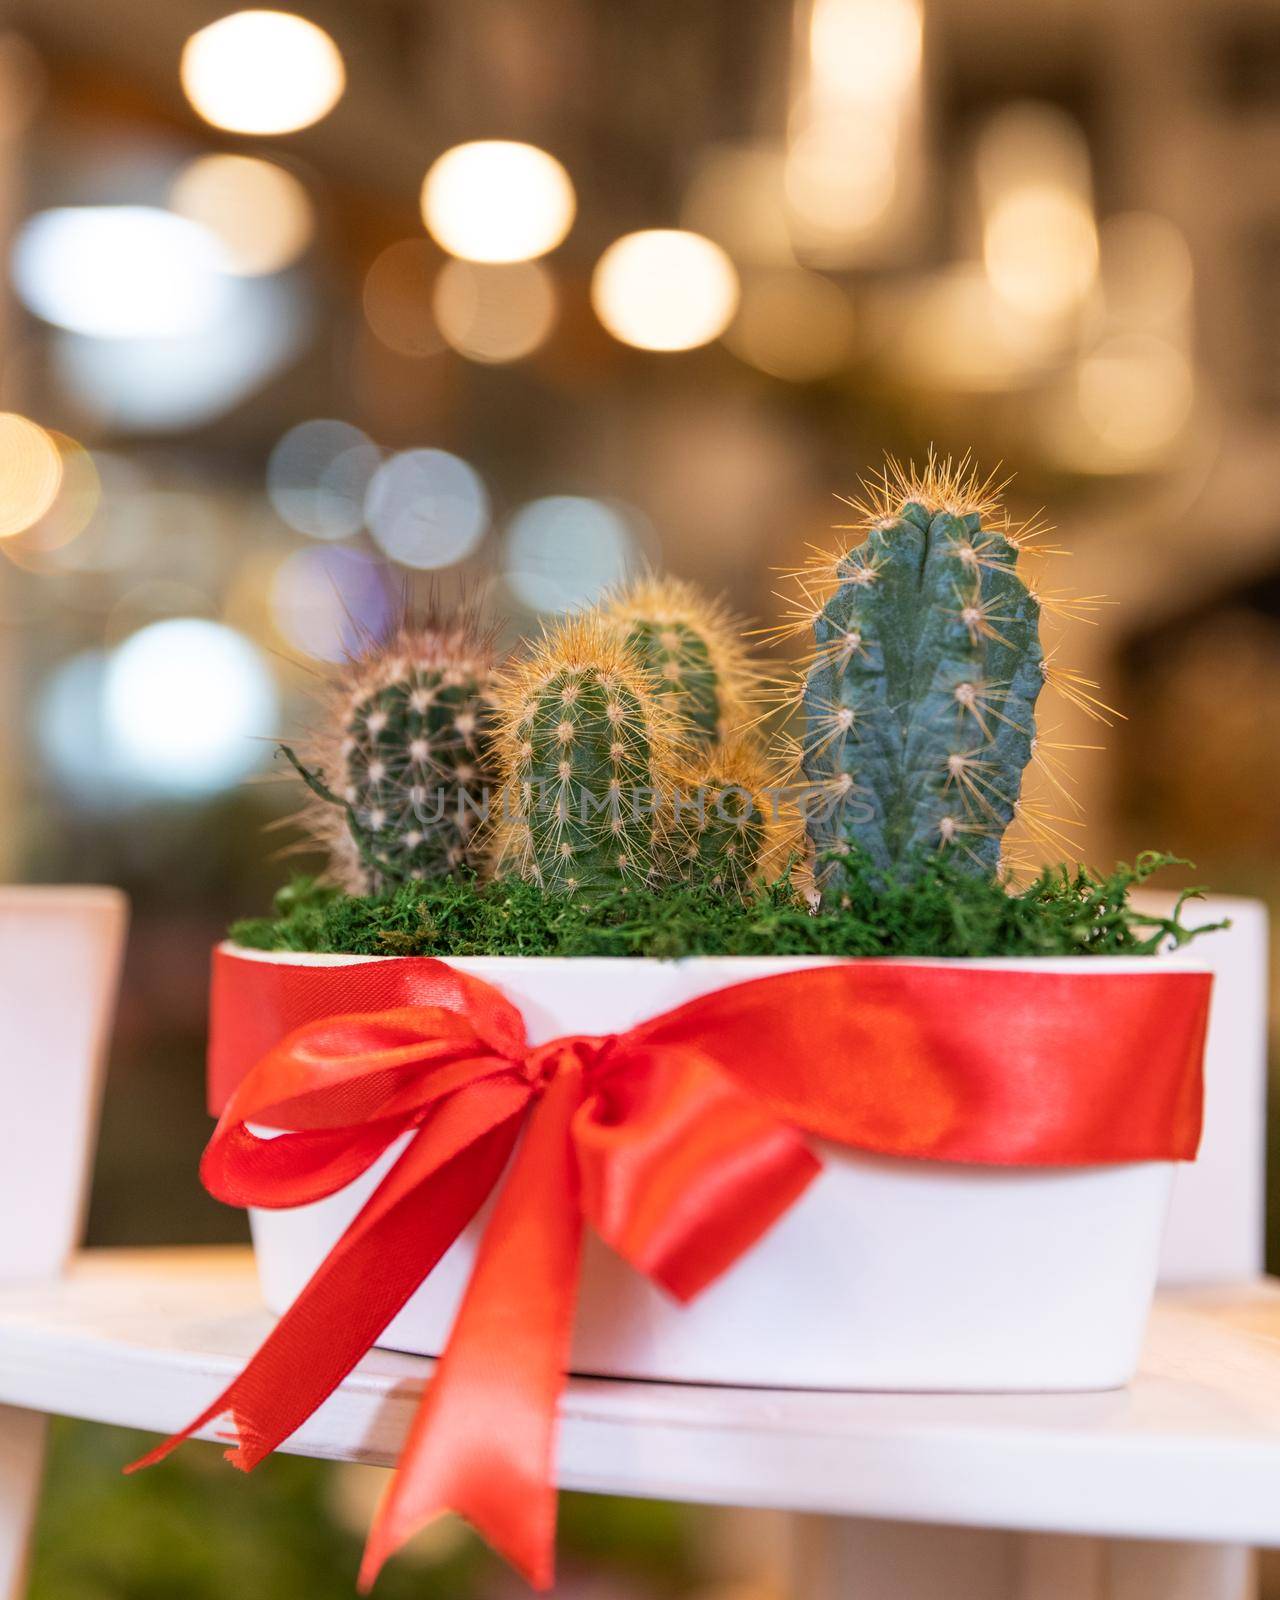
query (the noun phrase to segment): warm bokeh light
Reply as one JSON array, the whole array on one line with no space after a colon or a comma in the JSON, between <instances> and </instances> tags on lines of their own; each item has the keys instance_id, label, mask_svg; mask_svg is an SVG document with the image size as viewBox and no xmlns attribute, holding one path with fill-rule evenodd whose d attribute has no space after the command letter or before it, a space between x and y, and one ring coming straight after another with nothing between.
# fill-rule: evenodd
<instances>
[{"instance_id":1,"label":"warm bokeh light","mask_svg":"<svg viewBox=\"0 0 1280 1600\"><path fill-rule=\"evenodd\" d=\"M227 257L220 242L206 228L163 209L143 206L87 206L50 209L33 215L21 227L14 246L11 268L15 287L26 306L49 323L98 338L175 338L197 332L215 320L228 303Z\"/></svg>"},{"instance_id":2,"label":"warm bokeh light","mask_svg":"<svg viewBox=\"0 0 1280 1600\"><path fill-rule=\"evenodd\" d=\"M297 178L276 163L248 156L218 154L199 157L183 168L172 185L169 200L172 211L208 229L225 247L227 271L251 277L278 272L291 265L307 248L314 230L314 215L307 191Z\"/></svg>"},{"instance_id":3,"label":"warm bokeh light","mask_svg":"<svg viewBox=\"0 0 1280 1600\"><path fill-rule=\"evenodd\" d=\"M438 253L425 238L394 242L378 255L369 268L364 281L362 298L366 321L377 338L390 349L408 357L421 358L441 351L442 341L431 306L432 285L439 261Z\"/></svg>"},{"instance_id":4,"label":"warm bokeh light","mask_svg":"<svg viewBox=\"0 0 1280 1600\"><path fill-rule=\"evenodd\" d=\"M1080 363L1077 378L1077 396L1082 420L1118 464L1136 468L1149 464L1175 441L1190 416L1194 397L1194 379L1190 363L1184 353L1166 341L1147 335L1118 335L1100 342Z\"/></svg>"},{"instance_id":5,"label":"warm bokeh light","mask_svg":"<svg viewBox=\"0 0 1280 1600\"><path fill-rule=\"evenodd\" d=\"M806 245L819 247L827 240L837 244L866 233L882 219L894 198L896 183L896 150L892 128L874 115L854 113L824 117L802 127L793 138L787 156L784 181L787 203Z\"/></svg>"},{"instance_id":6,"label":"warm bokeh light","mask_svg":"<svg viewBox=\"0 0 1280 1600\"><path fill-rule=\"evenodd\" d=\"M570 229L577 209L574 187L563 165L547 152L533 145L503 140L483 140L455 146L439 157L428 171L421 191L421 211L426 227L441 246L452 255L477 262L504 263L534 259L557 247Z\"/></svg>"},{"instance_id":7,"label":"warm bokeh light","mask_svg":"<svg viewBox=\"0 0 1280 1600\"><path fill-rule=\"evenodd\" d=\"M233 132L258 135L278 135L304 128L323 118L340 99L346 83L342 56L330 36L310 21L291 13L255 9L235 12L204 27L187 40L181 56L181 83L194 109L211 125Z\"/></svg>"},{"instance_id":8,"label":"warm bokeh light","mask_svg":"<svg viewBox=\"0 0 1280 1600\"><path fill-rule=\"evenodd\" d=\"M796 253L807 264L844 269L880 261L902 231L921 186L920 104L924 25L920 0L811 0L808 23L808 48L793 87L786 153L785 190L789 230Z\"/></svg>"},{"instance_id":9,"label":"warm bokeh light","mask_svg":"<svg viewBox=\"0 0 1280 1600\"><path fill-rule=\"evenodd\" d=\"M557 307L555 284L548 269L540 263L483 264L454 259L445 263L436 278L433 295L434 318L440 333L450 346L465 357L485 364L515 361L533 352L546 340L554 325Z\"/></svg>"},{"instance_id":10,"label":"warm bokeh light","mask_svg":"<svg viewBox=\"0 0 1280 1600\"><path fill-rule=\"evenodd\" d=\"M1033 184L1049 184L1089 201L1092 189L1089 146L1079 122L1063 109L1046 101L1020 100L1006 104L984 122L974 148L974 170L980 204L985 212L1008 193Z\"/></svg>"},{"instance_id":11,"label":"warm bokeh light","mask_svg":"<svg viewBox=\"0 0 1280 1600\"><path fill-rule=\"evenodd\" d=\"M103 688L103 714L106 734L121 767L140 787L176 795L196 795L228 786L264 762L279 716L274 681L260 653L250 641L226 626L203 618L181 617L149 624L122 642L109 658Z\"/></svg>"},{"instance_id":12,"label":"warm bokeh light","mask_svg":"<svg viewBox=\"0 0 1280 1600\"><path fill-rule=\"evenodd\" d=\"M450 566L472 553L485 535L490 521L490 500L481 478L468 463L440 449L415 449L399 453L382 464L372 478L365 503L365 520L372 535L387 556L409 567L429 570Z\"/></svg>"},{"instance_id":13,"label":"warm bokeh light","mask_svg":"<svg viewBox=\"0 0 1280 1600\"><path fill-rule=\"evenodd\" d=\"M768 374L794 382L811 381L839 369L850 353L854 329L853 310L846 294L829 279L798 269L783 269L775 272L755 274L744 279L739 312L723 337L725 344L744 360Z\"/></svg>"},{"instance_id":14,"label":"warm bokeh light","mask_svg":"<svg viewBox=\"0 0 1280 1600\"><path fill-rule=\"evenodd\" d=\"M550 496L531 501L514 514L506 532L504 572L508 586L516 598L532 610L551 613L575 610L593 604L605 590L626 580L635 561L634 543L625 518L616 508L600 500L579 496Z\"/></svg>"},{"instance_id":15,"label":"warm bokeh light","mask_svg":"<svg viewBox=\"0 0 1280 1600\"><path fill-rule=\"evenodd\" d=\"M980 265L962 263L926 278L903 295L897 308L897 328L886 349L887 362L898 374L914 374L921 386L967 393L998 392L1015 389L1042 370L1056 351L1047 339L1044 324L1022 315L996 294Z\"/></svg>"},{"instance_id":16,"label":"warm bokeh light","mask_svg":"<svg viewBox=\"0 0 1280 1600\"><path fill-rule=\"evenodd\" d=\"M68 547L77 539L93 519L101 503L102 487L94 458L79 442L61 433L49 432L50 437L60 457L61 471L56 494L46 512L24 529L0 537L0 552L16 565L29 571L40 573L67 570L66 556ZM0 443L0 460L3 456L3 447Z\"/></svg>"},{"instance_id":17,"label":"warm bokeh light","mask_svg":"<svg viewBox=\"0 0 1280 1600\"><path fill-rule=\"evenodd\" d=\"M1069 191L1046 183L1015 188L993 206L983 232L984 259L992 287L1013 307L1028 315L1049 318L1063 316L1081 303L1095 280L1098 262L1098 238L1089 203Z\"/></svg>"},{"instance_id":18,"label":"warm bokeh light","mask_svg":"<svg viewBox=\"0 0 1280 1600\"><path fill-rule=\"evenodd\" d=\"M827 92L843 100L872 105L897 102L919 73L922 53L923 23L919 0L813 0L810 28L810 79L819 93Z\"/></svg>"},{"instance_id":19,"label":"warm bokeh light","mask_svg":"<svg viewBox=\"0 0 1280 1600\"><path fill-rule=\"evenodd\" d=\"M1099 250L1093 207L1088 147L1078 123L1059 108L1036 102L1018 102L1000 110L984 127L975 148L975 176L983 220L983 257L991 284L997 294L1022 315L1048 320L1060 319L1077 310L1089 294L1097 278Z\"/></svg>"},{"instance_id":20,"label":"warm bokeh light","mask_svg":"<svg viewBox=\"0 0 1280 1600\"><path fill-rule=\"evenodd\" d=\"M739 290L737 275L730 259L718 245L701 235L681 230L647 230L623 236L608 247L596 265L591 284L592 303L604 327L619 341L650 351L676 351L694 348L716 339L728 325L737 309Z\"/></svg>"},{"instance_id":21,"label":"warm bokeh light","mask_svg":"<svg viewBox=\"0 0 1280 1600\"><path fill-rule=\"evenodd\" d=\"M0 413L0 540L20 534L41 519L53 506L63 479L63 458L53 437L35 422L16 413Z\"/></svg>"},{"instance_id":22,"label":"warm bokeh light","mask_svg":"<svg viewBox=\"0 0 1280 1600\"><path fill-rule=\"evenodd\" d=\"M295 530L318 540L339 540L356 533L363 524L365 495L381 460L381 452L359 428L340 420L314 419L293 426L273 447L267 466L267 492L277 514Z\"/></svg>"}]
</instances>

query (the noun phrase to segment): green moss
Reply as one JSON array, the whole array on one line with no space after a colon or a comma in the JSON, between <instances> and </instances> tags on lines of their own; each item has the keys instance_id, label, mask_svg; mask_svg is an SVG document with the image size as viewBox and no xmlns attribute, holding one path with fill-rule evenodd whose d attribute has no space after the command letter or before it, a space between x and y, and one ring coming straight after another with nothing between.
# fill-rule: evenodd
<instances>
[{"instance_id":1,"label":"green moss","mask_svg":"<svg viewBox=\"0 0 1280 1600\"><path fill-rule=\"evenodd\" d=\"M241 921L230 929L233 940L257 949L387 955L652 956L801 954L976 957L1150 954L1165 942L1181 944L1210 928L1185 926L1183 906L1200 891L1185 891L1170 918L1152 917L1130 905L1130 892L1162 867L1187 864L1150 851L1102 877L1082 867L1046 869L1032 885L1014 894L932 856L912 883L876 883L872 866L857 856L846 861L842 904L812 915L784 881L740 904L707 887L680 884L655 891L631 890L567 897L507 878L488 883L441 881L404 884L384 897L352 897L299 878L277 896L276 917Z\"/></svg>"}]
</instances>

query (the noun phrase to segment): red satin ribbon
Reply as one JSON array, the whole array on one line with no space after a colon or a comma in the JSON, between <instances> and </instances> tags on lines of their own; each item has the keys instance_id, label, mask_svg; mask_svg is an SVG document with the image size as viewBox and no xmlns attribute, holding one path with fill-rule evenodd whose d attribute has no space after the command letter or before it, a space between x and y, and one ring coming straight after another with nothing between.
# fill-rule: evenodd
<instances>
[{"instance_id":1,"label":"red satin ribbon","mask_svg":"<svg viewBox=\"0 0 1280 1600\"><path fill-rule=\"evenodd\" d=\"M233 1205L305 1205L345 1187L406 1131L414 1136L354 1221L241 1374L198 1418L135 1465L148 1466L221 1414L231 1412L239 1441L227 1458L247 1471L290 1436L352 1369L454 1241L510 1166L446 1349L424 1394L394 1478L371 1531L359 1580L368 1589L384 1561L423 1524L447 1509L460 1512L539 1589L553 1582L556 1405L565 1380L584 1223L660 1287L686 1301L728 1269L796 1199L820 1169L804 1133L882 1154L1008 1166L1192 1159L1200 1137L1202 1057L1211 978L1157 967L1138 973L1061 973L859 962L793 972L722 989L614 1036L561 1038L531 1049L520 1014L494 987L435 960L413 959L316 969L253 961L220 950L215 960L210 1089L222 1113L200 1168L207 1189ZM285 1131L274 1139L255 1136L250 1123Z\"/></svg>"}]
</instances>

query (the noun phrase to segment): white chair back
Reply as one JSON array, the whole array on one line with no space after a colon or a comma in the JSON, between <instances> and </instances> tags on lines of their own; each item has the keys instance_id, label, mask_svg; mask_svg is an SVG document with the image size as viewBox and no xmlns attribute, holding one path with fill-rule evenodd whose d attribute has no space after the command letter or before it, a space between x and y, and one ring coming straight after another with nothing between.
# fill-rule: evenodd
<instances>
[{"instance_id":1,"label":"white chair back","mask_svg":"<svg viewBox=\"0 0 1280 1600\"><path fill-rule=\"evenodd\" d=\"M1188 906L1184 920L1191 926L1229 920L1231 928L1204 937L1158 958L1170 964L1210 968L1214 974L1214 994L1206 1053L1204 1133L1197 1161L1181 1168L1176 1177L1161 1259L1160 1282L1166 1285L1231 1283L1249 1280L1264 1271L1266 1112L1267 1081L1268 935L1266 907L1260 901L1214 895ZM1140 909L1166 915L1172 906L1168 896L1145 893L1134 897Z\"/></svg>"},{"instance_id":2,"label":"white chair back","mask_svg":"<svg viewBox=\"0 0 1280 1600\"><path fill-rule=\"evenodd\" d=\"M0 1281L58 1275L80 1237L127 919L127 902L122 892L108 887L0 887Z\"/></svg>"}]
</instances>

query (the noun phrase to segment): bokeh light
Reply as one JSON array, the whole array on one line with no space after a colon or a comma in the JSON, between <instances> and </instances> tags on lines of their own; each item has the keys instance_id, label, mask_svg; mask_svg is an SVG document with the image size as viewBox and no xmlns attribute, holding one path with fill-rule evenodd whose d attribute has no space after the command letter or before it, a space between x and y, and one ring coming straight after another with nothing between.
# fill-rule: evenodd
<instances>
[{"instance_id":1,"label":"bokeh light","mask_svg":"<svg viewBox=\"0 0 1280 1600\"><path fill-rule=\"evenodd\" d=\"M63 458L53 437L35 422L17 413L0 413L0 539L7 539L28 529L47 513L55 502L63 478Z\"/></svg>"},{"instance_id":2,"label":"bokeh light","mask_svg":"<svg viewBox=\"0 0 1280 1600\"><path fill-rule=\"evenodd\" d=\"M624 235L609 246L596 265L591 284L592 303L605 329L622 342L647 350L670 351L693 349L719 337L737 310L739 290L737 275L728 255L713 241L685 230L647 230Z\"/></svg>"},{"instance_id":3,"label":"bokeh light","mask_svg":"<svg viewBox=\"0 0 1280 1600\"><path fill-rule=\"evenodd\" d=\"M920 0L811 0L804 68L797 76L789 120L784 180L789 231L797 254L806 262L831 268L846 268L891 258L921 187L923 162L920 121L923 16Z\"/></svg>"},{"instance_id":4,"label":"bokeh light","mask_svg":"<svg viewBox=\"0 0 1280 1600\"><path fill-rule=\"evenodd\" d=\"M1024 317L996 294L981 266L962 263L927 277L905 294L899 307L897 332L888 345L888 361L899 374L917 374L919 384L971 394L1014 390L1042 369L1055 352L1043 324Z\"/></svg>"},{"instance_id":5,"label":"bokeh light","mask_svg":"<svg viewBox=\"0 0 1280 1600\"><path fill-rule=\"evenodd\" d=\"M1008 304L1023 315L1046 320L1061 319L1078 308L1092 289L1098 270L1098 238L1093 212L1089 149L1079 124L1060 108L1038 102L1014 102L989 119L982 131L975 149L975 175L983 220L983 257L991 286Z\"/></svg>"},{"instance_id":6,"label":"bokeh light","mask_svg":"<svg viewBox=\"0 0 1280 1600\"><path fill-rule=\"evenodd\" d=\"M1093 283L1098 266L1098 239L1089 202L1065 189L1044 182L1015 188L994 204L984 228L984 261L993 288L1016 309L1029 315L1051 318L1065 315L1083 300Z\"/></svg>"},{"instance_id":7,"label":"bokeh light","mask_svg":"<svg viewBox=\"0 0 1280 1600\"><path fill-rule=\"evenodd\" d=\"M60 207L35 214L22 225L14 244L11 269L14 285L25 305L43 319L61 327L98 338L171 338L198 332L216 319L229 299L230 286L224 272L228 259L220 242L204 227L160 208L141 206Z\"/></svg>"},{"instance_id":8,"label":"bokeh light","mask_svg":"<svg viewBox=\"0 0 1280 1600\"><path fill-rule=\"evenodd\" d=\"M279 164L254 157L216 153L196 158L184 167L174 181L168 198L171 210L206 229L224 245L227 271L248 276L275 273L291 265L307 248L314 230L313 210L307 191L299 180Z\"/></svg>"},{"instance_id":9,"label":"bokeh light","mask_svg":"<svg viewBox=\"0 0 1280 1600\"><path fill-rule=\"evenodd\" d=\"M166 432L197 427L226 413L293 359L305 345L312 317L312 300L304 286L281 277L227 278L222 280L228 291L214 320L189 333L126 338L91 338L72 333L59 333L52 348L52 367L62 393L104 427L141 432ZM174 224L194 226L172 217Z\"/></svg>"},{"instance_id":10,"label":"bokeh light","mask_svg":"<svg viewBox=\"0 0 1280 1600\"><path fill-rule=\"evenodd\" d=\"M1077 378L1078 403L1083 421L1119 464L1136 468L1149 464L1175 441L1190 416L1194 397L1194 378L1190 363L1184 353L1167 342L1147 334L1116 335L1101 342L1080 363Z\"/></svg>"},{"instance_id":11,"label":"bokeh light","mask_svg":"<svg viewBox=\"0 0 1280 1600\"><path fill-rule=\"evenodd\" d=\"M810 67L815 91L846 101L872 104L897 102L920 73L924 24L918 0L814 0L810 21L809 44Z\"/></svg>"},{"instance_id":12,"label":"bokeh light","mask_svg":"<svg viewBox=\"0 0 1280 1600\"><path fill-rule=\"evenodd\" d=\"M382 637L391 626L393 606L378 564L360 551L343 548L314 548L295 551L279 564L270 582L268 603L272 623L289 646L314 659L335 662L349 658L370 640Z\"/></svg>"},{"instance_id":13,"label":"bokeh light","mask_svg":"<svg viewBox=\"0 0 1280 1600\"><path fill-rule=\"evenodd\" d=\"M785 192L793 223L798 223L800 237L808 249L820 249L825 243L841 244L868 232L882 219L894 199L897 179L896 148L893 131L881 117L859 111L838 115L828 115L802 126L791 142L785 164Z\"/></svg>"},{"instance_id":14,"label":"bokeh light","mask_svg":"<svg viewBox=\"0 0 1280 1600\"><path fill-rule=\"evenodd\" d=\"M550 496L531 501L515 513L507 527L504 554L504 577L513 595L532 610L553 613L574 610L593 604L607 588L626 580L636 562L635 545L626 519L617 508L597 499L579 496Z\"/></svg>"},{"instance_id":15,"label":"bokeh light","mask_svg":"<svg viewBox=\"0 0 1280 1600\"><path fill-rule=\"evenodd\" d=\"M1010 192L1029 185L1048 183L1088 200L1091 194L1091 165L1088 144L1079 122L1060 107L1044 101L1018 100L1005 105L984 122L976 143L973 160L979 200L984 211Z\"/></svg>"},{"instance_id":16,"label":"bokeh light","mask_svg":"<svg viewBox=\"0 0 1280 1600\"><path fill-rule=\"evenodd\" d=\"M343 539L358 531L364 522L364 502L371 481L382 460L381 452L357 426L334 419L313 419L290 428L275 445L267 462L267 493L276 512L290 527L310 537L325 540Z\"/></svg>"},{"instance_id":17,"label":"bokeh light","mask_svg":"<svg viewBox=\"0 0 1280 1600\"><path fill-rule=\"evenodd\" d=\"M501 363L517 360L533 352L547 339L555 323L557 304L554 282L548 269L540 263L485 264L453 259L445 263L437 277L433 292L434 319L441 335L452 348L469 359L484 363Z\"/></svg>"},{"instance_id":18,"label":"bokeh light","mask_svg":"<svg viewBox=\"0 0 1280 1600\"><path fill-rule=\"evenodd\" d=\"M123 768L142 787L161 794L194 796L229 786L263 763L270 749L269 739L276 730L278 707L274 681L259 651L250 641L221 623L188 616L156 622L131 635L111 654L103 687L103 713L107 738Z\"/></svg>"},{"instance_id":19,"label":"bokeh light","mask_svg":"<svg viewBox=\"0 0 1280 1600\"><path fill-rule=\"evenodd\" d=\"M102 490L97 465L88 451L76 441L63 434L52 432L48 435L60 456L61 472L56 494L46 512L24 529L0 537L0 551L17 566L33 572L50 572L66 570L66 548L77 539L93 518L100 504ZM6 460L3 443L0 438L0 461ZM0 433L4 427L0 417Z\"/></svg>"},{"instance_id":20,"label":"bokeh light","mask_svg":"<svg viewBox=\"0 0 1280 1600\"><path fill-rule=\"evenodd\" d=\"M744 360L770 375L794 382L808 382L840 369L850 354L854 332L853 309L845 292L829 279L797 268L749 275L744 281L738 314L724 335L724 343Z\"/></svg>"},{"instance_id":21,"label":"bokeh light","mask_svg":"<svg viewBox=\"0 0 1280 1600\"><path fill-rule=\"evenodd\" d=\"M122 781L119 760L106 731L103 705L109 658L107 652L97 648L81 651L61 662L41 684L33 703L32 725L38 749L58 783L81 805L90 810L109 810L120 802Z\"/></svg>"},{"instance_id":22,"label":"bokeh light","mask_svg":"<svg viewBox=\"0 0 1280 1600\"><path fill-rule=\"evenodd\" d=\"M470 464L440 449L415 449L396 454L380 466L371 481L365 503L365 520L374 538L389 558L416 569L438 569L454 564L473 552L484 536L490 521L490 499L482 481Z\"/></svg>"},{"instance_id":23,"label":"bokeh light","mask_svg":"<svg viewBox=\"0 0 1280 1600\"><path fill-rule=\"evenodd\" d=\"M570 229L577 208L574 187L564 167L549 153L534 146L511 141L485 140L455 146L439 157L426 174L421 193L422 218L433 237L450 254L473 261L500 263L534 259L557 247Z\"/></svg>"},{"instance_id":24,"label":"bokeh light","mask_svg":"<svg viewBox=\"0 0 1280 1600\"><path fill-rule=\"evenodd\" d=\"M340 52L330 36L313 23L297 15L274 10L253 9L235 12L199 30L188 39L182 52L180 72L183 89L195 110L211 125L233 132L260 135L278 135L307 127L324 117L337 103L345 86L345 70Z\"/></svg>"},{"instance_id":25,"label":"bokeh light","mask_svg":"<svg viewBox=\"0 0 1280 1600\"><path fill-rule=\"evenodd\" d=\"M435 249L426 239L400 240L381 251L368 270L363 287L363 305L366 319L375 336L395 352L416 359L441 351L443 344L432 310L432 284L439 258Z\"/></svg>"}]
</instances>

